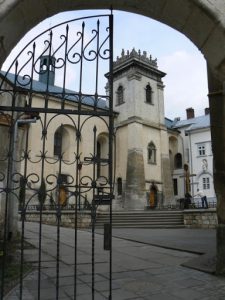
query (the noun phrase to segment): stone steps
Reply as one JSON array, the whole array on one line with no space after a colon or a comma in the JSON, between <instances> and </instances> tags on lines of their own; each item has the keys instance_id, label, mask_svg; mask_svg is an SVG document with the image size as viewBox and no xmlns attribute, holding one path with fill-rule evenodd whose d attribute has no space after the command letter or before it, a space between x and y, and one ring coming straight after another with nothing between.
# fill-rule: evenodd
<instances>
[{"instance_id":1,"label":"stone steps","mask_svg":"<svg viewBox=\"0 0 225 300\"><path fill-rule=\"evenodd\" d=\"M113 228L184 228L184 219L182 211L143 211L145 212L137 211L130 211L126 212L113 212L112 217L112 224ZM105 213L98 213L96 221L96 227L100 228L104 226L105 223L109 223L109 217L110 219L109 213L103 212Z\"/></svg>"}]
</instances>

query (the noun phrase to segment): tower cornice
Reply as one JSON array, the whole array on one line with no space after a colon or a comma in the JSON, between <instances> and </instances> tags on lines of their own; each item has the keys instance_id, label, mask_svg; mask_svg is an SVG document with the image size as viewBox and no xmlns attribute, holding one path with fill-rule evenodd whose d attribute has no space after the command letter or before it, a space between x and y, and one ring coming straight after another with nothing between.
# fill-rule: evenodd
<instances>
[{"instance_id":1,"label":"tower cornice","mask_svg":"<svg viewBox=\"0 0 225 300\"><path fill-rule=\"evenodd\" d=\"M119 56L113 64L113 71L114 77L127 70L133 67L139 68L140 70L147 71L153 73L158 77L161 78L165 76L166 74L158 69L157 60L158 59L152 59L152 58L151 54L148 58L146 50L145 52L144 50L142 54L140 50L138 51L137 52L134 48L131 52L128 50L125 55L125 52L123 48L120 58Z\"/></svg>"}]
</instances>

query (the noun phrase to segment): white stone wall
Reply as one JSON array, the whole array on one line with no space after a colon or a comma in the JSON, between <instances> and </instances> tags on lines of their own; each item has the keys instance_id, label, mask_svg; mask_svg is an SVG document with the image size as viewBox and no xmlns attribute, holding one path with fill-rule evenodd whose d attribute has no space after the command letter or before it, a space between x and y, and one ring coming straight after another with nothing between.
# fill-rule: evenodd
<instances>
[{"instance_id":1,"label":"white stone wall","mask_svg":"<svg viewBox=\"0 0 225 300\"><path fill-rule=\"evenodd\" d=\"M186 138L189 144L190 160L190 172L197 175L192 178L192 194L196 196L197 188L204 191L204 192L209 199L214 200L216 199L215 196L213 177L213 158L211 146L211 134L210 127L206 128L188 132L190 133L188 135ZM209 178L210 182L210 188L204 190L203 185L203 178ZM205 145L205 155L200 156L198 152L198 145ZM207 164L205 167L203 160L206 160Z\"/></svg>"}]
</instances>

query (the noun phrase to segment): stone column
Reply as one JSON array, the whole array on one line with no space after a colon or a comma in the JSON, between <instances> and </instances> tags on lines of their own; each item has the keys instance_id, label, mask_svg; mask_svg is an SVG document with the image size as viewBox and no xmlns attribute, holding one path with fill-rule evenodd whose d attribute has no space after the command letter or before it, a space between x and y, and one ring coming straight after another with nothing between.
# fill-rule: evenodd
<instances>
[{"instance_id":1,"label":"stone column","mask_svg":"<svg viewBox=\"0 0 225 300\"><path fill-rule=\"evenodd\" d=\"M208 67L209 106L210 105L211 130L212 142L212 148L214 159L214 185L217 198L217 215L218 219L217 234L217 253L216 274L225 274L225 99L224 84L218 80L216 78Z\"/></svg>"}]
</instances>

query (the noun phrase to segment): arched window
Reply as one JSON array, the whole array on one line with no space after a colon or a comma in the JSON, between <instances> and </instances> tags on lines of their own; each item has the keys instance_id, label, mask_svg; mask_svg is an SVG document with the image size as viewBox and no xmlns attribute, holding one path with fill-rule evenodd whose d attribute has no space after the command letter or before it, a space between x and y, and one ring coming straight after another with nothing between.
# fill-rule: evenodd
<instances>
[{"instance_id":1,"label":"arched window","mask_svg":"<svg viewBox=\"0 0 225 300\"><path fill-rule=\"evenodd\" d=\"M152 164L156 164L156 148L154 143L152 142L151 141L148 145L148 158L147 156L148 160L148 163Z\"/></svg>"},{"instance_id":2,"label":"arched window","mask_svg":"<svg viewBox=\"0 0 225 300\"><path fill-rule=\"evenodd\" d=\"M117 105L120 105L124 103L124 90L123 86L120 85L117 90Z\"/></svg>"},{"instance_id":3,"label":"arched window","mask_svg":"<svg viewBox=\"0 0 225 300\"><path fill-rule=\"evenodd\" d=\"M174 158L174 165L175 169L181 169L182 167L182 155L179 153L177 153Z\"/></svg>"},{"instance_id":4,"label":"arched window","mask_svg":"<svg viewBox=\"0 0 225 300\"><path fill-rule=\"evenodd\" d=\"M151 84L148 84L145 89L146 91L146 103L152 104L153 103L152 100L152 89L150 85Z\"/></svg>"},{"instance_id":5,"label":"arched window","mask_svg":"<svg viewBox=\"0 0 225 300\"><path fill-rule=\"evenodd\" d=\"M59 127L56 131L54 135L54 155L57 156L61 156L62 152L62 134L63 128L61 127Z\"/></svg>"},{"instance_id":6,"label":"arched window","mask_svg":"<svg viewBox=\"0 0 225 300\"><path fill-rule=\"evenodd\" d=\"M70 141L68 129L62 124L63 125L59 126L55 132L54 137L54 147L53 152L54 156L58 156L59 158L62 154L64 160L67 159L68 161L69 157L69 149Z\"/></svg>"}]
</instances>

